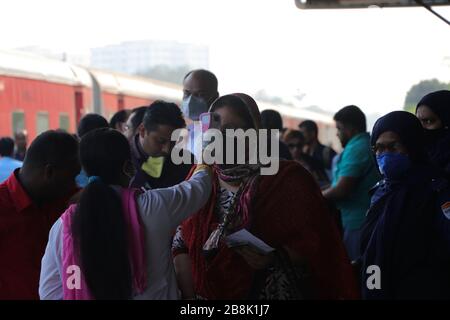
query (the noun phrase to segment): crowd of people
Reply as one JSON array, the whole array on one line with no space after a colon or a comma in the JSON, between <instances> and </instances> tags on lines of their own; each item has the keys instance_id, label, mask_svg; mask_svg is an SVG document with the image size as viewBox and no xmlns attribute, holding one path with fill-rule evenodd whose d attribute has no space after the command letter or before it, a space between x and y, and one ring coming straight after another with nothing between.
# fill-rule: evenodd
<instances>
[{"instance_id":1,"label":"crowd of people","mask_svg":"<svg viewBox=\"0 0 450 320\"><path fill-rule=\"evenodd\" d=\"M345 106L334 115L338 137L344 149L339 153L319 141L319 126L312 120L302 121L297 128L284 129L281 115L275 110L260 111L254 99L243 93L220 95L216 76L208 70L193 70L183 78L183 99L180 106L168 101L156 101L149 105L119 111L109 121L99 114L86 114L79 122L76 134L53 130L42 133L27 146L25 131L0 140L0 299L101 299L251 299L274 300L303 299L450 299L450 91L432 92L417 102L416 112L394 111L378 119L371 133L367 132L365 114L356 106ZM215 113L220 119L220 129L279 130L279 169L275 175L260 175L263 164L249 162L249 150L245 149L245 163L235 164L174 163L170 153L177 146L171 135L178 129L187 129L190 139L195 124L205 112ZM271 248L265 251L251 242L230 246L229 236L245 230ZM193 160L192 144L182 151Z\"/></svg>"}]
</instances>

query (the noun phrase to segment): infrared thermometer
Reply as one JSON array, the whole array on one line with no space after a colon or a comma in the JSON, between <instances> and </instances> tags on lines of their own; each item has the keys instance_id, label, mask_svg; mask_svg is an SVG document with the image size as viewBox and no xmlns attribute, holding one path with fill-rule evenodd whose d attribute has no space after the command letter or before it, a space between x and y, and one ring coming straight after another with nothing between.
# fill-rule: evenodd
<instances>
[{"instance_id":1,"label":"infrared thermometer","mask_svg":"<svg viewBox=\"0 0 450 320\"><path fill-rule=\"evenodd\" d=\"M207 113L202 113L199 117L201 124L202 129L202 133L204 133L209 129L220 129L221 120L219 114L212 112L205 112Z\"/></svg>"}]
</instances>

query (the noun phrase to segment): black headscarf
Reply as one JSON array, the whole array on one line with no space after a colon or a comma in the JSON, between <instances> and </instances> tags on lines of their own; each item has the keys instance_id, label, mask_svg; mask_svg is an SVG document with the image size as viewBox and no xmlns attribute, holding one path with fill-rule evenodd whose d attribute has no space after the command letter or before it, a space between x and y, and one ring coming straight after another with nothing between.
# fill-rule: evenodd
<instances>
[{"instance_id":1,"label":"black headscarf","mask_svg":"<svg viewBox=\"0 0 450 320\"><path fill-rule=\"evenodd\" d=\"M422 163L426 162L427 158L425 149L423 129L419 120L412 114L405 111L394 111L378 119L374 126L371 137L371 144L373 147L381 134L388 131L392 131L399 135L400 139L407 149L412 161L418 163Z\"/></svg>"},{"instance_id":2,"label":"black headscarf","mask_svg":"<svg viewBox=\"0 0 450 320\"><path fill-rule=\"evenodd\" d=\"M437 258L443 250L435 228L434 222L436 210L434 199L434 190L432 183L436 177L433 167L427 163L427 157L424 149L423 130L419 121L414 115L403 111L396 111L388 114L378 120L374 126L371 141L373 146L381 134L387 131L392 131L398 134L409 153L413 165L403 180L390 183L386 182L381 184L376 191L377 200L373 201L368 211L365 223L362 229L361 243L362 277L362 294L364 299L396 299L449 297L450 293L449 286L450 278L446 269L450 266ZM365 283L369 276L366 272L367 268L374 265L378 266L381 271L381 290L369 290Z\"/></svg>"},{"instance_id":3,"label":"black headscarf","mask_svg":"<svg viewBox=\"0 0 450 320\"><path fill-rule=\"evenodd\" d=\"M450 127L450 90L441 90L429 94L423 97L417 105L416 109L416 113L419 106L424 105L430 108L439 118L442 122L444 127Z\"/></svg>"},{"instance_id":4,"label":"black headscarf","mask_svg":"<svg viewBox=\"0 0 450 320\"><path fill-rule=\"evenodd\" d=\"M425 130L425 141L426 147L429 157L433 164L445 171L448 177L450 177L450 90L441 90L429 94L422 98L418 104L416 109L416 113L418 107L424 105L430 108L439 118L443 124L443 128L434 130Z\"/></svg>"}]
</instances>

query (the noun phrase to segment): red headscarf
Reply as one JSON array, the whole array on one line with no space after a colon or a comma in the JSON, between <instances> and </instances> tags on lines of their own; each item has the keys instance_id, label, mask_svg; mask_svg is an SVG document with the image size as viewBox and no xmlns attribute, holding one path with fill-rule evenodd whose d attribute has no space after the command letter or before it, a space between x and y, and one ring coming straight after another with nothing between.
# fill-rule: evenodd
<instances>
[{"instance_id":1,"label":"red headscarf","mask_svg":"<svg viewBox=\"0 0 450 320\"><path fill-rule=\"evenodd\" d=\"M257 130L261 128L261 115L259 109L259 108L255 100L250 96L246 94L242 93L233 93L232 95L237 97L241 99L244 102L248 109L253 119L255 127Z\"/></svg>"}]
</instances>

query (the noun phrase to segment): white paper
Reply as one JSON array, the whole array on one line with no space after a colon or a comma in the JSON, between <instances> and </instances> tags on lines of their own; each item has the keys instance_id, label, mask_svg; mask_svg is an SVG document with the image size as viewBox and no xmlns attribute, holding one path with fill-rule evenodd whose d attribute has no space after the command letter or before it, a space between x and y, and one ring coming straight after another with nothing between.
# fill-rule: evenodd
<instances>
[{"instance_id":1,"label":"white paper","mask_svg":"<svg viewBox=\"0 0 450 320\"><path fill-rule=\"evenodd\" d=\"M267 254L275 250L275 249L266 244L265 242L260 239L256 237L245 229L241 229L241 230L229 235L224 239L228 247L232 247L243 246L247 245L250 246L264 254Z\"/></svg>"}]
</instances>

